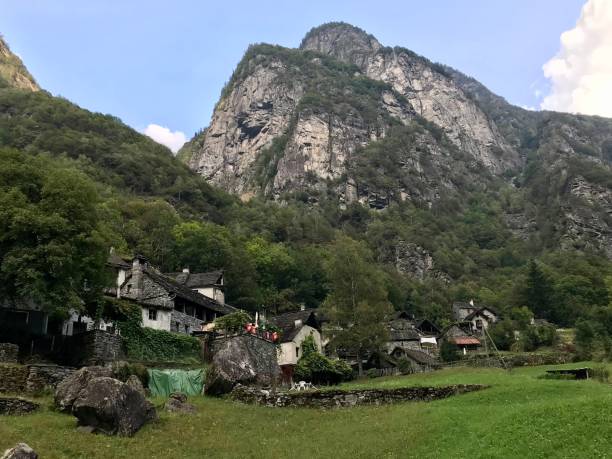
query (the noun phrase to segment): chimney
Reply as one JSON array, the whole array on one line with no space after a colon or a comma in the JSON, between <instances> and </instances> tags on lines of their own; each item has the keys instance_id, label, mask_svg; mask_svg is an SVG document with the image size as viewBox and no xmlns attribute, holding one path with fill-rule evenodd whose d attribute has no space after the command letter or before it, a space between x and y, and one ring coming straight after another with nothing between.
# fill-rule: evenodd
<instances>
[{"instance_id":1,"label":"chimney","mask_svg":"<svg viewBox=\"0 0 612 459\"><path fill-rule=\"evenodd\" d=\"M186 274L189 274L190 272L189 268L187 267L186 267L182 269L182 272Z\"/></svg>"},{"instance_id":2,"label":"chimney","mask_svg":"<svg viewBox=\"0 0 612 459\"><path fill-rule=\"evenodd\" d=\"M141 255L136 255L132 261L132 266L131 279L128 285L129 290L128 291L130 296L134 298L138 298L142 295L143 285L143 273L147 263L145 257Z\"/></svg>"},{"instance_id":3,"label":"chimney","mask_svg":"<svg viewBox=\"0 0 612 459\"><path fill-rule=\"evenodd\" d=\"M470 299L469 304L472 306L474 306L474 302L473 299Z\"/></svg>"},{"instance_id":4,"label":"chimney","mask_svg":"<svg viewBox=\"0 0 612 459\"><path fill-rule=\"evenodd\" d=\"M304 311L306 308L304 303L301 303L300 306L300 311Z\"/></svg>"}]
</instances>

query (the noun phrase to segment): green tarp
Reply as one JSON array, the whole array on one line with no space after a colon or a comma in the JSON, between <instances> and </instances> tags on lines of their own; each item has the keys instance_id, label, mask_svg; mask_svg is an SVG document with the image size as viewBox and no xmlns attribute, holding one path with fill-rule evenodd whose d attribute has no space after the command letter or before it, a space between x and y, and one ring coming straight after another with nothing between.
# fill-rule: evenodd
<instances>
[{"instance_id":1,"label":"green tarp","mask_svg":"<svg viewBox=\"0 0 612 459\"><path fill-rule=\"evenodd\" d=\"M159 396L168 397L173 392L181 392L187 395L200 395L203 389L205 373L203 369L193 370L170 370L172 369L163 370L149 369L149 382L148 386L151 392L152 396Z\"/></svg>"}]
</instances>

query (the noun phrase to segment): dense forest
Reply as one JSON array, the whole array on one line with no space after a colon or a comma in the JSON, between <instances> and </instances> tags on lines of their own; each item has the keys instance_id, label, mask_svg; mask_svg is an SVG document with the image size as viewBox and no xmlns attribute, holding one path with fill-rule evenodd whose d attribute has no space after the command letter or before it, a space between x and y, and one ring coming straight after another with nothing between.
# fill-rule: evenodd
<instances>
[{"instance_id":1,"label":"dense forest","mask_svg":"<svg viewBox=\"0 0 612 459\"><path fill-rule=\"evenodd\" d=\"M509 229L505 217L512 209L529 207L538 218L551 219L545 212L556 195L554 175L538 167L545 157L534 157L513 181L492 178L486 187L463 188L460 194L447 194L428 207L412 201L393 201L383 210L356 203L340 206L333 192L319 194L315 203L298 193L273 202L260 194L246 203L206 183L162 146L124 125L119 119L83 110L70 102L47 93L16 89L0 78L0 295L3 299L28 296L60 315L70 308L99 310L102 288L109 283L104 264L111 247L123 255L141 254L165 273L188 267L194 272L222 268L226 271L227 302L250 312L262 308L278 312L294 310L301 306L318 307L338 293L338 256L348 250L360 262L377 292L394 308L446 325L450 323L452 301L473 301L490 305L510 317L524 306L536 316L563 327L577 326L592 352L601 345L609 352L612 333L612 263L602 252L590 247L560 248L553 228L541 224L542 229L524 238ZM393 156L419 132L435 133L431 125L420 124L396 129L398 133L366 147L350 171L379 187L404 178L393 176ZM402 268L397 255L398 242L416 245L431 254L436 269L421 276ZM576 160L575 167L609 187L610 170L597 164ZM366 95L381 88L365 86Z\"/></svg>"}]
</instances>

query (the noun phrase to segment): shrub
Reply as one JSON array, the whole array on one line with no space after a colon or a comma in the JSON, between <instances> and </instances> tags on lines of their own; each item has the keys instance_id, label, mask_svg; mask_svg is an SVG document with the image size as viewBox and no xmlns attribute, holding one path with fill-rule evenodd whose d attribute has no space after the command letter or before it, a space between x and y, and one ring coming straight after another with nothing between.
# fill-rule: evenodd
<instances>
[{"instance_id":1,"label":"shrub","mask_svg":"<svg viewBox=\"0 0 612 459\"><path fill-rule=\"evenodd\" d=\"M414 372L414 369L412 364L408 359L404 358L400 358L397 362L397 366L399 370L402 375L410 374Z\"/></svg>"},{"instance_id":2,"label":"shrub","mask_svg":"<svg viewBox=\"0 0 612 459\"><path fill-rule=\"evenodd\" d=\"M124 362L114 368L114 373L115 377L121 381L126 382L131 375L134 375L138 377L144 388L148 387L149 378L149 374L147 368L143 365L139 363L128 363Z\"/></svg>"},{"instance_id":3,"label":"shrub","mask_svg":"<svg viewBox=\"0 0 612 459\"><path fill-rule=\"evenodd\" d=\"M251 322L251 318L249 314L241 310L236 312L223 316L215 320L215 328L223 330L230 333L234 332L238 332L244 329L244 327L247 323Z\"/></svg>"},{"instance_id":4,"label":"shrub","mask_svg":"<svg viewBox=\"0 0 612 459\"><path fill-rule=\"evenodd\" d=\"M340 382L349 380L353 378L353 372L349 365L342 361L334 361L324 356L318 352L313 337L309 335L302 344L303 353L294 370L294 379L299 380L309 381L315 384L331 385L339 384Z\"/></svg>"}]
</instances>

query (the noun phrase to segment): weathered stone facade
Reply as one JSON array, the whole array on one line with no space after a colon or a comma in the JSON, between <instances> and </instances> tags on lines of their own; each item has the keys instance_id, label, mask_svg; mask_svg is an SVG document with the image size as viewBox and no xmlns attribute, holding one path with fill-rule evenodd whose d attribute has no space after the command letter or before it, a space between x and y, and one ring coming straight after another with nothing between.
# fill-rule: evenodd
<instances>
[{"instance_id":1,"label":"weathered stone facade","mask_svg":"<svg viewBox=\"0 0 612 459\"><path fill-rule=\"evenodd\" d=\"M271 391L243 386L237 386L230 395L235 400L246 403L262 405L273 407L300 407L323 408L351 407L362 405L377 405L411 401L431 401L446 398L451 396L486 389L487 385L453 385L440 387L410 387L390 389L337 390L312 391L298 392L282 392L272 393Z\"/></svg>"},{"instance_id":2,"label":"weathered stone facade","mask_svg":"<svg viewBox=\"0 0 612 459\"><path fill-rule=\"evenodd\" d=\"M0 343L0 363L13 363L17 362L19 349L17 345L10 343Z\"/></svg>"},{"instance_id":3,"label":"weathered stone facade","mask_svg":"<svg viewBox=\"0 0 612 459\"><path fill-rule=\"evenodd\" d=\"M18 415L27 414L35 411L39 409L40 405L36 403L26 400L19 398L8 398L0 397L0 415Z\"/></svg>"},{"instance_id":4,"label":"weathered stone facade","mask_svg":"<svg viewBox=\"0 0 612 459\"><path fill-rule=\"evenodd\" d=\"M176 310L171 310L171 326L170 330L174 332L181 333L186 333L188 334L193 331L197 331L201 329L201 325L203 322L203 320L196 317L191 316L184 313Z\"/></svg>"}]
</instances>

